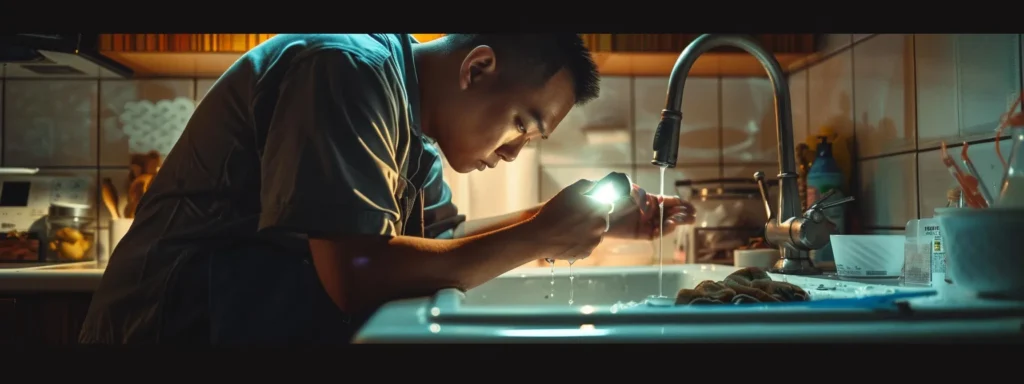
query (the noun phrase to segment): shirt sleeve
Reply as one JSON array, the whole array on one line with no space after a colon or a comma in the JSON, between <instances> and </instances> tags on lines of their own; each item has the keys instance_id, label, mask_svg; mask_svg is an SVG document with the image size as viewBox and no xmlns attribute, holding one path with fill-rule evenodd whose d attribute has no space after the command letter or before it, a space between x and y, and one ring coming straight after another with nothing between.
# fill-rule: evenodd
<instances>
[{"instance_id":1,"label":"shirt sleeve","mask_svg":"<svg viewBox=\"0 0 1024 384\"><path fill-rule=\"evenodd\" d=\"M333 50L326 50L307 56L292 64L280 84L278 100L268 130L265 148L261 158L261 202L260 229L281 228L313 236L360 234L395 235L400 213L395 195L400 178L400 168L395 154L408 149L399 145L400 130L407 127L399 124L398 108L405 108L395 97L395 88L388 85L386 80L395 76L377 63L370 62L356 54Z\"/></svg>"}]
</instances>

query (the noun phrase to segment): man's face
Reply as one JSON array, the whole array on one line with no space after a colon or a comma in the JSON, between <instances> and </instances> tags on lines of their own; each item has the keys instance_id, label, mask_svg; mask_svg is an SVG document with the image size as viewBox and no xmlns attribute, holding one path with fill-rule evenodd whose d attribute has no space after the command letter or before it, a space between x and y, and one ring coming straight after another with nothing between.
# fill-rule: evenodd
<instances>
[{"instance_id":1,"label":"man's face","mask_svg":"<svg viewBox=\"0 0 1024 384\"><path fill-rule=\"evenodd\" d=\"M433 135L452 168L458 172L463 173L495 167L499 161L513 161L529 141L545 138L552 133L573 106L575 100L571 75L564 69L553 76L542 87L508 85L508 81L498 82L498 76L501 69L490 47L482 46L474 49L465 56L457 74L458 87L448 86L438 95L430 121Z\"/></svg>"}]
</instances>

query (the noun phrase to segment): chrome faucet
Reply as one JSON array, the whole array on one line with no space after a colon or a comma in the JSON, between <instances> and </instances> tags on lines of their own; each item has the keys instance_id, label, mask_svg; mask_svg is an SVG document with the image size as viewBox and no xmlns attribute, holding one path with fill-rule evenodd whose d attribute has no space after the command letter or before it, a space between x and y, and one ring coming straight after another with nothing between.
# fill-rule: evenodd
<instances>
[{"instance_id":1,"label":"chrome faucet","mask_svg":"<svg viewBox=\"0 0 1024 384\"><path fill-rule=\"evenodd\" d=\"M706 34L699 37L686 47L679 57L670 74L666 105L654 137L652 164L662 167L675 167L678 155L679 138L682 118L681 108L684 85L692 66L702 54L715 47L724 46L738 47L755 56L764 67L773 86L776 114L779 166L779 197L777 213L772 211L762 172L755 172L754 177L759 187L768 218L765 227L765 241L780 248L781 258L772 271L777 273L807 275L822 273L813 265L808 252L828 246L831 227L822 210L852 201L852 197L825 203L831 194L827 193L802 214L797 179L792 121L790 92L784 72L775 57L750 37L741 35L728 35Z\"/></svg>"}]
</instances>

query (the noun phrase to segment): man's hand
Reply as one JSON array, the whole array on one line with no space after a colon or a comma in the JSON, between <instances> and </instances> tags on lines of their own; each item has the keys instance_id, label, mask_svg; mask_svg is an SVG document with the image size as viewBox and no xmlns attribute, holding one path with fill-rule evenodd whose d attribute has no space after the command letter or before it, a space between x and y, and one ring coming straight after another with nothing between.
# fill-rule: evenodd
<instances>
[{"instance_id":1,"label":"man's hand","mask_svg":"<svg viewBox=\"0 0 1024 384\"><path fill-rule=\"evenodd\" d=\"M587 180L580 180L561 191L542 206L537 214L531 220L531 226L536 229L536 241L545 244L546 251L539 257L564 260L585 259L597 247L609 226L610 204L582 195L595 184Z\"/></svg>"},{"instance_id":2,"label":"man's hand","mask_svg":"<svg viewBox=\"0 0 1024 384\"><path fill-rule=\"evenodd\" d=\"M665 196L642 193L637 193L638 188L634 187L634 192L629 200L625 200L616 205L611 228L606 235L610 237L624 239L653 239L661 237L659 221L661 217L659 204L664 201L664 233L673 233L677 225L692 224L695 220L695 209L693 205L676 196Z\"/></svg>"}]
</instances>

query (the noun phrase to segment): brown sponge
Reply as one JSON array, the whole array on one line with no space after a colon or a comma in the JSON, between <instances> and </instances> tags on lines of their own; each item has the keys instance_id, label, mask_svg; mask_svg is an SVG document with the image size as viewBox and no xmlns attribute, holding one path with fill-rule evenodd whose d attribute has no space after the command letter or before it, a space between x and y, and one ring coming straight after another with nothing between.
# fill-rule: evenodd
<instances>
[{"instance_id":1,"label":"brown sponge","mask_svg":"<svg viewBox=\"0 0 1024 384\"><path fill-rule=\"evenodd\" d=\"M809 295L798 286L784 282L773 281L766 272L758 268L749 267L737 271L731 274L722 281L718 282L707 280L700 283L693 289L683 289L678 292L676 299L676 305L704 304L719 304L732 303L737 304L767 302L786 302L805 301L809 300Z\"/></svg>"}]
</instances>

